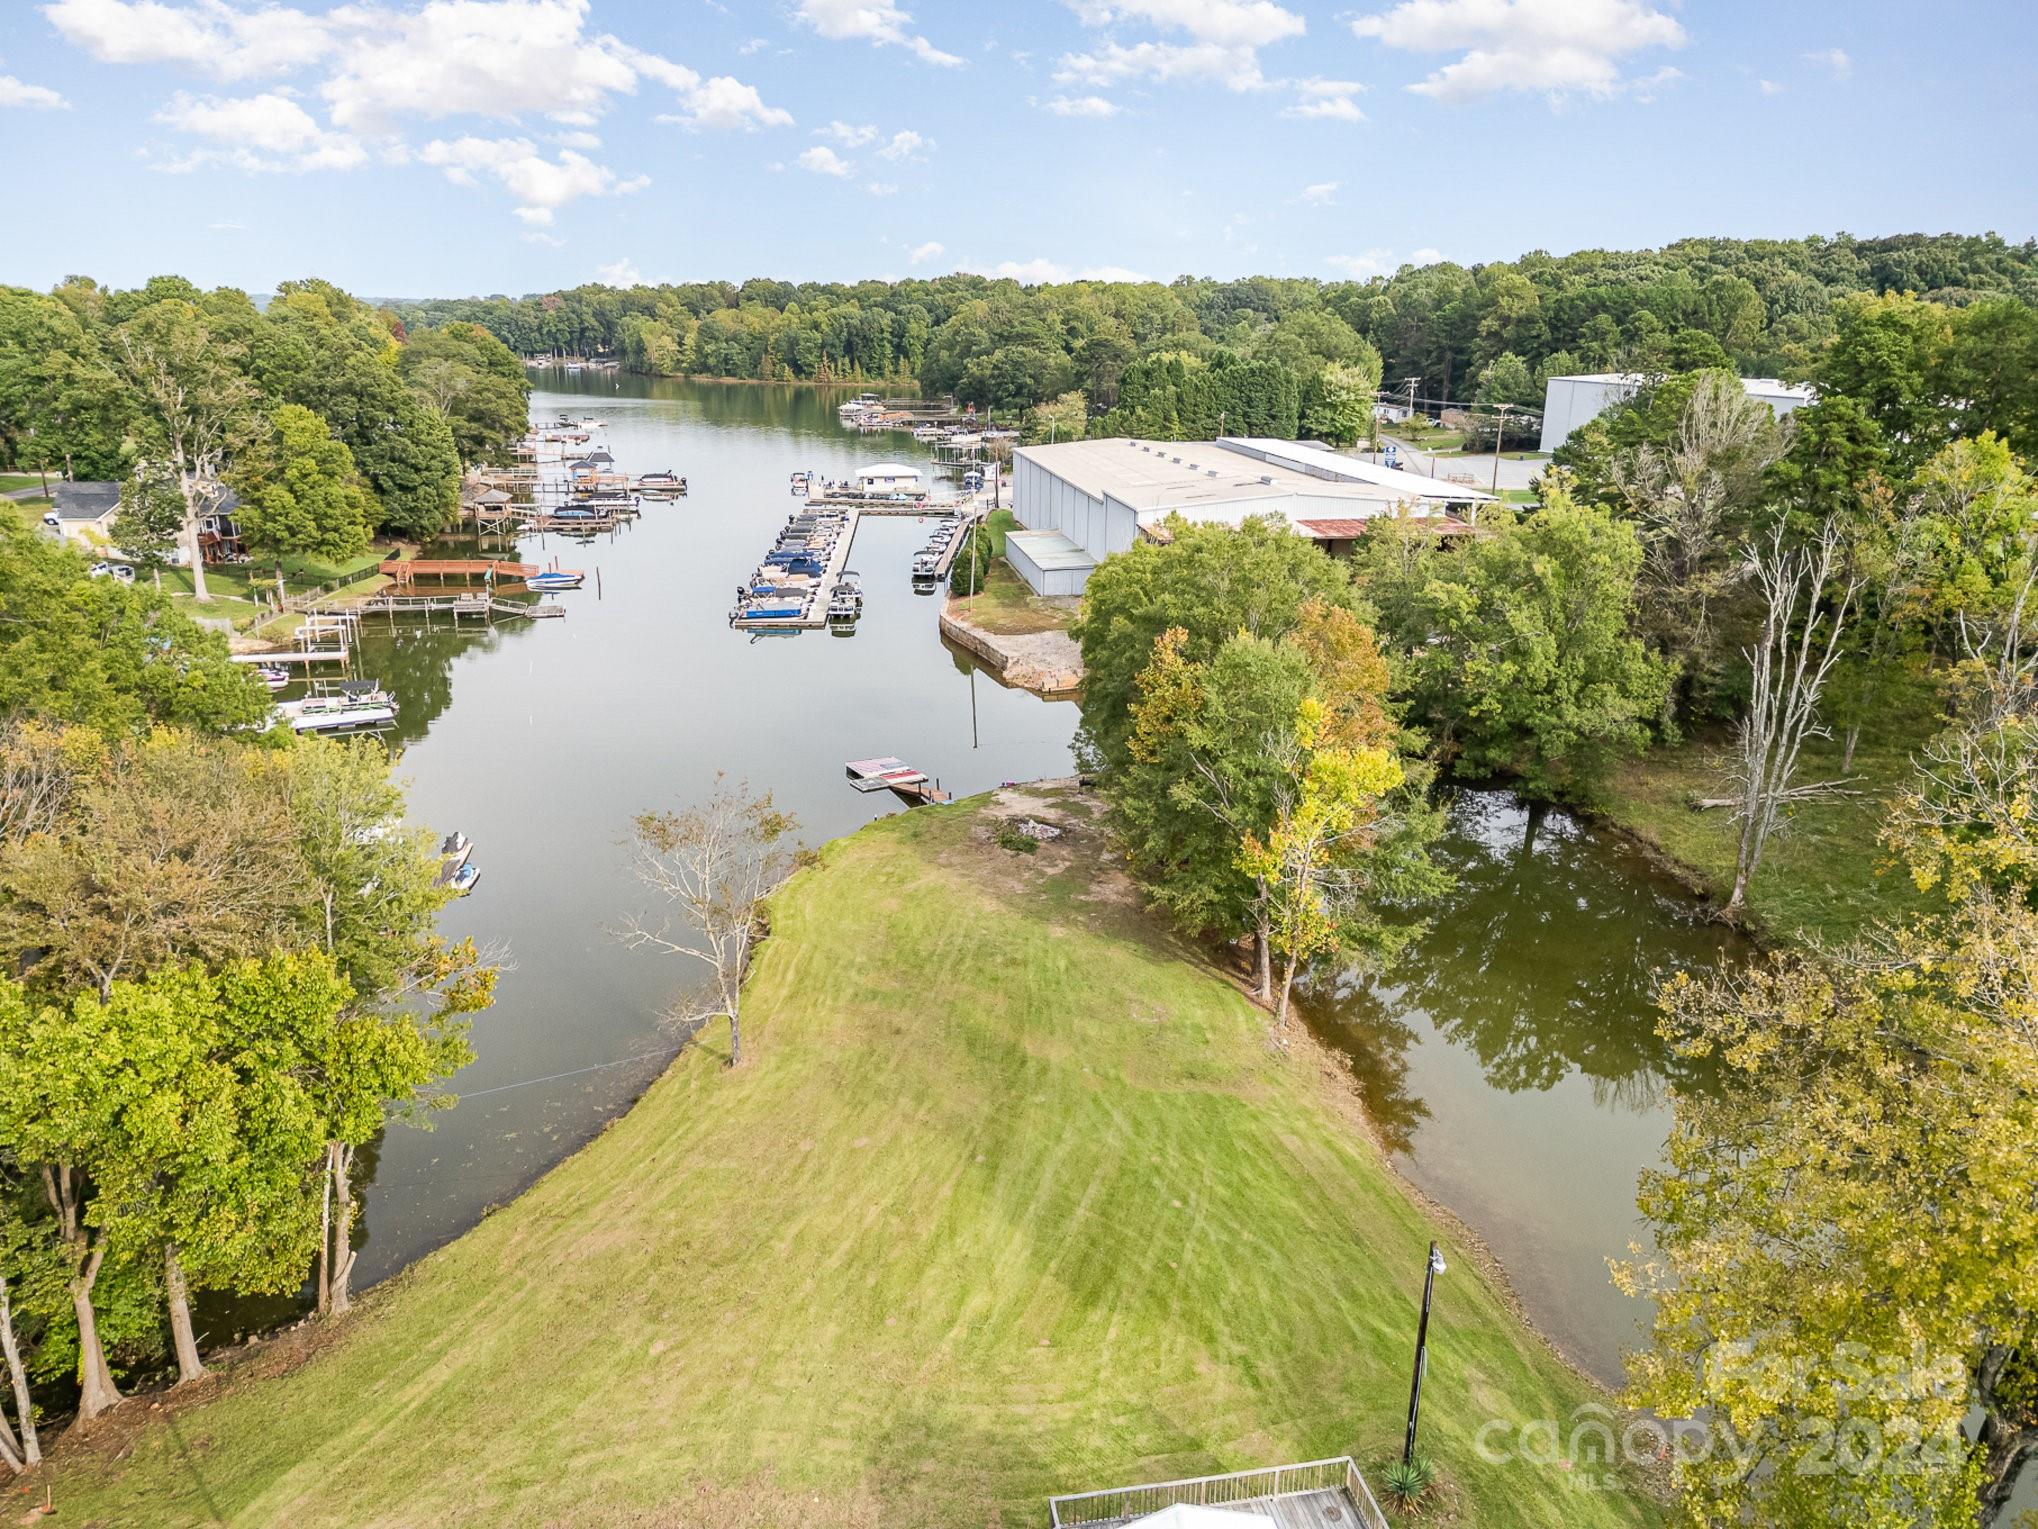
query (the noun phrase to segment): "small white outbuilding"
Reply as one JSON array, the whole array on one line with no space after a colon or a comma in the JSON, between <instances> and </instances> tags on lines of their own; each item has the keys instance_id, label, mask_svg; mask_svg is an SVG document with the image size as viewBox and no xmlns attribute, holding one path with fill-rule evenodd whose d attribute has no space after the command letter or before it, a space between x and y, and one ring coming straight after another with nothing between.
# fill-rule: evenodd
<instances>
[{"instance_id":1,"label":"small white outbuilding","mask_svg":"<svg viewBox=\"0 0 2038 1529\"><path fill-rule=\"evenodd\" d=\"M867 496L901 495L918 494L923 491L923 476L920 469L909 464L885 461L857 469L855 479L859 492Z\"/></svg>"}]
</instances>

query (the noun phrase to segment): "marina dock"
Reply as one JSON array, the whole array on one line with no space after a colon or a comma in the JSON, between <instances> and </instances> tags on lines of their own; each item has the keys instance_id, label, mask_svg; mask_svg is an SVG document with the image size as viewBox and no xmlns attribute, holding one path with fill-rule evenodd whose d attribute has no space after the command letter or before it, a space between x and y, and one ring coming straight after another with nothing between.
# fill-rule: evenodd
<instances>
[{"instance_id":1,"label":"marina dock","mask_svg":"<svg viewBox=\"0 0 2038 1529\"><path fill-rule=\"evenodd\" d=\"M806 614L798 618L735 618L730 622L732 629L742 631L778 631L819 629L827 625L828 594L847 567L861 515L868 512L851 506L845 510L843 528L833 547L821 577L817 581Z\"/></svg>"}]
</instances>

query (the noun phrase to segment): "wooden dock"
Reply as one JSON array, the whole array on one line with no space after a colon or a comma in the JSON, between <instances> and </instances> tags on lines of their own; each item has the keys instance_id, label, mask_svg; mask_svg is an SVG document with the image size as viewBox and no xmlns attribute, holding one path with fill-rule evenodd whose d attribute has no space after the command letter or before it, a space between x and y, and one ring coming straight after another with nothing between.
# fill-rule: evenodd
<instances>
[{"instance_id":1,"label":"wooden dock","mask_svg":"<svg viewBox=\"0 0 2038 1529\"><path fill-rule=\"evenodd\" d=\"M952 566L964 544L984 518L984 512L976 511L963 517L955 534L937 563L934 577L937 582L944 581L948 578Z\"/></svg>"},{"instance_id":2,"label":"wooden dock","mask_svg":"<svg viewBox=\"0 0 2038 1529\"><path fill-rule=\"evenodd\" d=\"M829 560L817 584L806 615L797 619L738 619L731 622L732 629L742 631L789 631L818 629L826 626L830 591L847 567L861 515L868 512L850 508L846 514L842 531L831 551Z\"/></svg>"},{"instance_id":3,"label":"wooden dock","mask_svg":"<svg viewBox=\"0 0 2038 1529\"><path fill-rule=\"evenodd\" d=\"M924 803L943 804L953 801L952 794L939 789L939 784L924 773L895 757L888 757L846 762L845 773L854 790L865 793L887 789L911 805Z\"/></svg>"},{"instance_id":4,"label":"wooden dock","mask_svg":"<svg viewBox=\"0 0 2038 1529\"><path fill-rule=\"evenodd\" d=\"M555 604L532 604L504 599L482 591L452 591L424 594L408 594L386 591L372 596L356 609L369 614L387 615L392 621L399 616L420 617L428 620L435 615L449 615L457 625L462 616L471 616L486 621L499 617L511 619L536 619L547 616L564 616L565 607Z\"/></svg>"},{"instance_id":5,"label":"wooden dock","mask_svg":"<svg viewBox=\"0 0 2038 1529\"><path fill-rule=\"evenodd\" d=\"M545 571L541 565L507 560L478 558L474 559L392 559L381 563L379 571L394 580L399 586L412 584L418 576L480 578L490 580L515 581Z\"/></svg>"}]
</instances>

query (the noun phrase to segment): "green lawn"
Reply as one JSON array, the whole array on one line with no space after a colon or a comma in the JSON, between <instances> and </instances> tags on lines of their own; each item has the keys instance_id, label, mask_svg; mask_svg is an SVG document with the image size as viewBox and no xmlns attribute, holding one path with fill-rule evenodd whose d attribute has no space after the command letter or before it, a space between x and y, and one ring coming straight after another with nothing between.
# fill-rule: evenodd
<instances>
[{"instance_id":1,"label":"green lawn","mask_svg":"<svg viewBox=\"0 0 2038 1529\"><path fill-rule=\"evenodd\" d=\"M164 592L184 598L189 609L199 615L245 621L259 614L276 589L276 566L266 562L211 566L205 572L209 599L201 603L192 598L194 577L188 568L168 568L162 574ZM304 592L338 578L376 568L390 553L377 547L352 559L336 562L290 556L280 560L287 586L292 594ZM373 586L365 581L357 587L363 591Z\"/></svg>"},{"instance_id":2,"label":"green lawn","mask_svg":"<svg viewBox=\"0 0 2038 1529\"><path fill-rule=\"evenodd\" d=\"M1078 597L1044 597L1035 595L1002 557L993 563L982 585L972 596L965 590L954 593L951 614L959 614L971 623L995 634L1018 635L1066 629L1081 606Z\"/></svg>"},{"instance_id":3,"label":"green lawn","mask_svg":"<svg viewBox=\"0 0 2038 1529\"><path fill-rule=\"evenodd\" d=\"M1345 1075L1306 1045L1275 1054L1261 1014L1156 933L1081 800L1027 805L1068 824L1070 837L1022 856L992 841L984 800L896 815L833 845L776 900L773 932L750 979L745 1067L722 1069L723 1034L681 1060L628 1115L530 1191L369 1299L342 1338L283 1379L227 1379L220 1399L147 1424L115 1463L67 1451L55 1463L55 1502L64 1524L396 1524L1039 1525L1047 1494L1353 1452L1370 1468L1398 1447L1425 1246L1441 1235L1451 1267L1439 1284L1422 1438L1456 1486L1450 1523L1575 1529L1661 1522L1654 1503L1627 1490L1593 1490L1558 1467L1481 1465L1473 1440L1486 1419L1562 1418L1595 1394L1519 1324L1455 1238L1414 1203L1367 1139Z\"/></svg>"},{"instance_id":4,"label":"green lawn","mask_svg":"<svg viewBox=\"0 0 2038 1529\"><path fill-rule=\"evenodd\" d=\"M1749 898L1754 919L1767 933L1784 938L1845 939L1874 917L1896 915L1923 904L1901 869L1888 869L1877 839L1890 799L1912 781L1912 757L1942 724L1936 694L1922 683L1889 710L1882 726L1866 731L1853 763L1859 795L1802 803L1792 811L1783 830L1770 841ZM1733 883L1738 826L1726 810L1695 811L1690 801L1725 794L1720 757L1731 741L1724 733L1700 736L1676 748L1657 750L1616 769L1601 807L1607 817L1648 841L1698 875L1711 893L1723 902ZM1839 778L1839 740L1814 740L1805 749L1797 778L1807 782Z\"/></svg>"},{"instance_id":5,"label":"green lawn","mask_svg":"<svg viewBox=\"0 0 2038 1529\"><path fill-rule=\"evenodd\" d=\"M31 487L41 487L46 481L42 475L34 473L0 473L0 494ZM47 481L53 484L61 481L61 475L52 475Z\"/></svg>"}]
</instances>

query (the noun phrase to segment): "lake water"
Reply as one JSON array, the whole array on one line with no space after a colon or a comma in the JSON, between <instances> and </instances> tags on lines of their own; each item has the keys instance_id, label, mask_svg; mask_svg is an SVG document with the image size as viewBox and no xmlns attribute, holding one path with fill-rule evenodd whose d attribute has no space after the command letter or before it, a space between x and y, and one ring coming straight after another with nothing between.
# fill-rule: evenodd
<instances>
[{"instance_id":1,"label":"lake water","mask_svg":"<svg viewBox=\"0 0 2038 1529\"><path fill-rule=\"evenodd\" d=\"M397 692L402 765L417 820L472 836L481 882L442 917L443 931L506 949L510 966L472 1036L478 1059L454 1081L462 1100L428 1131L394 1127L371 1160L359 1281L372 1284L457 1234L591 1136L655 1076L671 1053L656 1016L701 975L680 959L625 951L610 931L643 901L620 848L635 812L701 799L718 770L772 789L818 843L899 807L847 787L844 760L896 753L960 794L1071 770L1077 707L1005 689L938 640L933 599L912 593L907 566L927 527L914 519L865 520L850 562L864 574L867 612L850 640L819 632L753 641L725 626L732 593L793 507L788 474L809 467L834 475L878 458L925 459L903 435L860 437L837 423L839 394L813 389L541 373L533 418L568 412L604 420L598 439L630 473L670 467L689 479L690 493L593 542L527 536L522 555L589 571L564 620L465 628L365 625L360 671ZM1310 1022L1352 1056L1361 1087L1410 1178L1465 1219L1498 1254L1535 1318L1573 1357L1610 1382L1642 1315L1607 1285L1603 1260L1634 1235L1633 1182L1663 1142L1665 1059L1651 1032L1650 970L1714 954L1719 935L1619 844L1551 815L1528 843L1526 814L1501 793L1465 793L1444 850L1461 881L1391 983L1323 987L1308 998ZM214 1333L266 1315L240 1305L211 1314Z\"/></svg>"}]
</instances>

